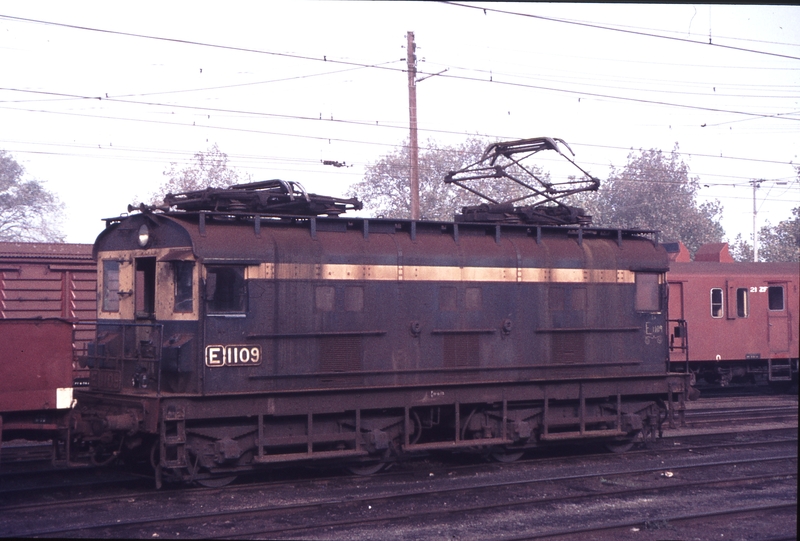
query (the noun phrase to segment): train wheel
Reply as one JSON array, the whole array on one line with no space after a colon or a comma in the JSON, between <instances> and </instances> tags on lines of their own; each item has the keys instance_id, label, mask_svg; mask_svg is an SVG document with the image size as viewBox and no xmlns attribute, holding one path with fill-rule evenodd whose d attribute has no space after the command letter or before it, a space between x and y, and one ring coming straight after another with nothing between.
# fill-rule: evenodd
<instances>
[{"instance_id":1,"label":"train wheel","mask_svg":"<svg viewBox=\"0 0 800 541\"><path fill-rule=\"evenodd\" d=\"M196 479L196 482L200 485L209 488L220 488L228 485L234 481L239 476L235 475L220 477L214 477L202 479Z\"/></svg>"},{"instance_id":2,"label":"train wheel","mask_svg":"<svg viewBox=\"0 0 800 541\"><path fill-rule=\"evenodd\" d=\"M391 454L391 449L387 449L381 454L370 456L359 461L355 461L345 465L344 468L348 471L356 475L363 476L367 476L375 474L384 469L388 465L387 461Z\"/></svg>"},{"instance_id":3,"label":"train wheel","mask_svg":"<svg viewBox=\"0 0 800 541\"><path fill-rule=\"evenodd\" d=\"M633 448L640 433L641 432L637 432L633 435L627 436L623 438L615 440L610 440L605 443L606 448L610 451L616 453L625 453Z\"/></svg>"},{"instance_id":4,"label":"train wheel","mask_svg":"<svg viewBox=\"0 0 800 541\"><path fill-rule=\"evenodd\" d=\"M356 475L363 476L367 476L375 474L383 470L386 465L384 462L378 461L364 461L366 462L348 464L345 468L350 472Z\"/></svg>"},{"instance_id":5,"label":"train wheel","mask_svg":"<svg viewBox=\"0 0 800 541\"><path fill-rule=\"evenodd\" d=\"M490 457L494 460L498 462L505 463L511 463L516 461L520 459L524 454L524 450L510 450L507 448L497 448L490 453Z\"/></svg>"}]
</instances>

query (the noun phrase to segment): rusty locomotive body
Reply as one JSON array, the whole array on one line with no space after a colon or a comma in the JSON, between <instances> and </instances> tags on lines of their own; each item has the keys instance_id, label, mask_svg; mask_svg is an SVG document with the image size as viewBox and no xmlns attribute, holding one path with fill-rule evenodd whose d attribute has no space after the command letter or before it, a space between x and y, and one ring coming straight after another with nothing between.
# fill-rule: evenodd
<instances>
[{"instance_id":1,"label":"rusty locomotive body","mask_svg":"<svg viewBox=\"0 0 800 541\"><path fill-rule=\"evenodd\" d=\"M764 381L785 386L792 382L796 384L798 375L798 317L800 313L800 297L798 291L800 268L797 263L735 263L724 243L702 246L693 262L686 257L671 262L668 275L671 328L671 363L674 371L692 371L698 380L709 384L726 386L731 383L750 383Z\"/></svg>"},{"instance_id":2,"label":"rusty locomotive body","mask_svg":"<svg viewBox=\"0 0 800 541\"><path fill-rule=\"evenodd\" d=\"M246 470L299 461L337 461L362 474L377 470L398 455L431 450L472 450L510 461L526 449L551 443L592 438L623 447L641 434L654 437L667 417L674 420L690 390L688 375L669 373L667 322L667 254L650 231L462 221L446 222L338 217L353 201L325 200L298 207L289 196L289 212L266 212L258 203L287 191L288 183L272 181L244 186L225 204L202 193L178 210L143 211L108 221L94 248L98 272L98 332L83 363L90 369L90 387L78 390L75 429L97 460L139 450L151 458L158 477L214 483Z\"/></svg>"}]
</instances>

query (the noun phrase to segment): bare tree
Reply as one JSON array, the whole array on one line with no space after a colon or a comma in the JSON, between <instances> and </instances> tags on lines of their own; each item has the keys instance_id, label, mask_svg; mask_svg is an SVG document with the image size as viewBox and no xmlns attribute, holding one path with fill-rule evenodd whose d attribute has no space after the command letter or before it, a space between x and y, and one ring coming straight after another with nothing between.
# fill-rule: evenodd
<instances>
[{"instance_id":1,"label":"bare tree","mask_svg":"<svg viewBox=\"0 0 800 541\"><path fill-rule=\"evenodd\" d=\"M444 178L449 172L458 170L479 160L490 141L474 137L457 146L443 146L429 139L419 151L420 215L423 220L452 220L454 213L464 206L481 204L486 201L459 187L444 183ZM404 144L367 167L363 180L352 185L347 196L358 197L364 204L364 208L378 216L398 218L410 218L410 175L409 146ZM525 192L525 188L513 183L484 180L475 185L481 192L501 201L515 199ZM538 169L534 168L543 179L548 177Z\"/></svg>"},{"instance_id":2,"label":"bare tree","mask_svg":"<svg viewBox=\"0 0 800 541\"><path fill-rule=\"evenodd\" d=\"M228 164L228 155L220 150L216 143L204 152L196 152L190 165L180 168L177 162L171 162L169 168L162 173L167 179L150 198L150 204L160 205L167 194L201 190L207 188L219 188L250 181L250 175L242 175Z\"/></svg>"},{"instance_id":3,"label":"bare tree","mask_svg":"<svg viewBox=\"0 0 800 541\"><path fill-rule=\"evenodd\" d=\"M47 242L64 242L64 236L60 229L63 218L63 205L55 194L47 190L38 180L23 180L24 170L7 152L0 150L0 241Z\"/></svg>"}]
</instances>

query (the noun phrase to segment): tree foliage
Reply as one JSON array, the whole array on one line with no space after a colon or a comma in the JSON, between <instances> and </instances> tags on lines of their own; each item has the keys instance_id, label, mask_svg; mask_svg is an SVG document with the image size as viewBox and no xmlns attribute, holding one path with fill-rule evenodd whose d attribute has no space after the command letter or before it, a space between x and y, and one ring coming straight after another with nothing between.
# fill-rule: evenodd
<instances>
[{"instance_id":1,"label":"tree foliage","mask_svg":"<svg viewBox=\"0 0 800 541\"><path fill-rule=\"evenodd\" d=\"M169 168L162 173L167 179L150 198L150 204L161 205L166 194L202 190L208 188L219 188L250 181L249 175L242 175L228 164L228 155L220 150L215 142L206 152L197 152L188 166L180 168L176 162L171 162Z\"/></svg>"},{"instance_id":2,"label":"tree foliage","mask_svg":"<svg viewBox=\"0 0 800 541\"><path fill-rule=\"evenodd\" d=\"M698 204L697 195L699 188L698 178L690 176L689 168L680 157L677 143L669 155L655 149L634 151L628 155L628 163L621 169L612 166L608 180L602 183L599 191L580 194L573 199L573 204L584 207L593 218L593 224L600 226L651 229L660 230L660 239L664 241L682 241L693 255L702 244L722 241L724 231L720 223L722 208L718 201Z\"/></svg>"},{"instance_id":3,"label":"tree foliage","mask_svg":"<svg viewBox=\"0 0 800 541\"><path fill-rule=\"evenodd\" d=\"M777 226L772 226L769 222L759 230L759 262L800 262L800 205L791 210L793 217L780 222ZM754 261L754 251L751 237L749 242L743 239L740 233L730 248L731 254L737 261L750 262ZM797 182L800 183L800 166L795 166L797 175Z\"/></svg>"},{"instance_id":4,"label":"tree foliage","mask_svg":"<svg viewBox=\"0 0 800 541\"><path fill-rule=\"evenodd\" d=\"M64 237L60 230L60 226L63 219L63 205L55 194L49 191L37 180L23 180L24 168L15 161L7 152L0 150L0 241L45 242L64 242Z\"/></svg>"},{"instance_id":5,"label":"tree foliage","mask_svg":"<svg viewBox=\"0 0 800 541\"><path fill-rule=\"evenodd\" d=\"M479 160L490 141L474 137L457 146L442 146L430 139L419 149L419 162L420 217L424 220L452 220L455 212L460 211L461 207L486 202L477 196L459 187L444 183L445 176L451 171L458 170ZM367 167L363 180L352 185L348 191L348 196L359 198L370 213L377 216L397 218L410 218L410 150L407 143ZM483 180L470 185L498 201L506 201L523 195L526 190L517 184L507 181ZM535 168L543 178L547 178L546 174Z\"/></svg>"},{"instance_id":6,"label":"tree foliage","mask_svg":"<svg viewBox=\"0 0 800 541\"><path fill-rule=\"evenodd\" d=\"M780 222L775 227L768 223L759 230L758 242L759 246L759 262L800 262L800 207L795 207L792 211L793 217ZM733 257L738 261L753 261L754 253L752 242L745 241L739 233L736 238L731 249Z\"/></svg>"},{"instance_id":7,"label":"tree foliage","mask_svg":"<svg viewBox=\"0 0 800 541\"><path fill-rule=\"evenodd\" d=\"M744 239L741 234L738 233L733 243L729 243L729 251L734 260L741 262L752 262L754 257L753 248L752 244Z\"/></svg>"}]
</instances>

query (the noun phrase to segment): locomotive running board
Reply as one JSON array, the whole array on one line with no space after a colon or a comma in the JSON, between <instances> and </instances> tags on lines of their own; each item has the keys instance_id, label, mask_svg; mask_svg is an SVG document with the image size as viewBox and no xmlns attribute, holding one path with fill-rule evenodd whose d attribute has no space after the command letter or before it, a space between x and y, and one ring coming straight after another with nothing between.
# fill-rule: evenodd
<instances>
[{"instance_id":1,"label":"locomotive running board","mask_svg":"<svg viewBox=\"0 0 800 541\"><path fill-rule=\"evenodd\" d=\"M540 440L545 441L555 441L582 438L584 439L589 438L614 437L627 436L626 432L620 430L610 429L605 430L597 430L581 432L580 431L562 432L542 434L541 433Z\"/></svg>"}]
</instances>

